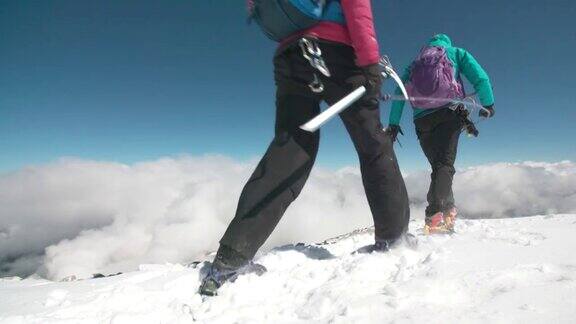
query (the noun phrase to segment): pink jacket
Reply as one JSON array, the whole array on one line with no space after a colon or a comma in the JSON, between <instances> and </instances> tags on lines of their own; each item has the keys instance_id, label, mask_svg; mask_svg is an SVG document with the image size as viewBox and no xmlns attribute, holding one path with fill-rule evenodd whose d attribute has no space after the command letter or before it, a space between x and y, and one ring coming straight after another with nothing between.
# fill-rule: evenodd
<instances>
[{"instance_id":1,"label":"pink jacket","mask_svg":"<svg viewBox=\"0 0 576 324\"><path fill-rule=\"evenodd\" d=\"M370 0L341 0L341 4L344 15L346 21L346 25L342 25L332 22L322 22L308 29L291 36L281 42L281 45L301 36L306 35L314 36L321 39L342 43L353 47L356 55L356 65L363 66L378 63L380 58L379 47L376 37Z\"/></svg>"}]
</instances>

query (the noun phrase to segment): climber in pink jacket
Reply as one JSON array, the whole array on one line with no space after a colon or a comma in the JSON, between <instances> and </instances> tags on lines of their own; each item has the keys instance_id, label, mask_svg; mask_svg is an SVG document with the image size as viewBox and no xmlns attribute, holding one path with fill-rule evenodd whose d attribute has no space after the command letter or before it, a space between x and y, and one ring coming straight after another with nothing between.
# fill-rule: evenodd
<instances>
[{"instance_id":1,"label":"climber in pink jacket","mask_svg":"<svg viewBox=\"0 0 576 324\"><path fill-rule=\"evenodd\" d=\"M375 33L370 0L332 0L327 2L322 19L311 27L291 33L285 37L270 37L281 41L274 57L274 74L277 87L275 135L266 152L242 191L234 218L220 241L220 247L210 268L200 287L200 293L213 296L220 286L240 274L250 272L263 273L266 268L252 262L253 257L272 232L289 206L299 195L312 169L318 150L320 131L311 133L298 128L319 113L321 101L333 104L359 86L366 86L367 93L352 106L339 114L350 136L358 154L363 183L375 226L375 243L362 249L363 252L386 251L403 237L407 230L409 218L409 210L407 192L393 149L391 138L384 132L380 119L379 100L382 78L379 64L379 51ZM262 6L258 14L264 14L267 4L277 0L255 0L255 4ZM313 210L312 214L322 214L322 210Z\"/></svg>"}]
</instances>

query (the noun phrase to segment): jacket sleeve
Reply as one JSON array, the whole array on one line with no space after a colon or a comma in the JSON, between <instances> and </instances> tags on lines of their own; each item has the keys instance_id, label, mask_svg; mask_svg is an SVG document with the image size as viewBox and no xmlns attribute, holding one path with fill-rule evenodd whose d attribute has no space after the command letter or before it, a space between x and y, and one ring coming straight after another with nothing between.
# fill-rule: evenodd
<instances>
[{"instance_id":1,"label":"jacket sleeve","mask_svg":"<svg viewBox=\"0 0 576 324\"><path fill-rule=\"evenodd\" d=\"M399 125L400 123L404 107L406 102L403 100L397 100L392 102L391 109L389 117L389 125ZM404 84L410 79L410 66L405 68L405 69L401 79ZM398 86L395 92L395 95L403 95L402 90Z\"/></svg>"},{"instance_id":2,"label":"jacket sleeve","mask_svg":"<svg viewBox=\"0 0 576 324\"><path fill-rule=\"evenodd\" d=\"M365 66L379 62L380 55L374 27L372 10L370 0L341 0L341 4L346 23L355 52L356 56L356 64L359 66Z\"/></svg>"},{"instance_id":3,"label":"jacket sleeve","mask_svg":"<svg viewBox=\"0 0 576 324\"><path fill-rule=\"evenodd\" d=\"M494 104L494 98L491 83L487 74L485 71L471 54L464 49L458 48L457 50L458 64L460 71L473 86L482 105L487 106Z\"/></svg>"}]
</instances>

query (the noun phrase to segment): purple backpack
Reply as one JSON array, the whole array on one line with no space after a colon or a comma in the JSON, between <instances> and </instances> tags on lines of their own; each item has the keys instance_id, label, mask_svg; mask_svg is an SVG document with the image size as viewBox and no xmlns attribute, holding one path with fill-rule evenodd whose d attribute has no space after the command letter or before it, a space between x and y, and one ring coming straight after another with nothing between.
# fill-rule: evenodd
<instances>
[{"instance_id":1,"label":"purple backpack","mask_svg":"<svg viewBox=\"0 0 576 324\"><path fill-rule=\"evenodd\" d=\"M445 48L436 46L429 46L423 48L418 56L412 64L410 72L410 79L406 88L411 99L411 103L413 107L421 109L428 109L441 107L449 103L454 99L460 99L464 97L463 87L461 81L455 78L455 73L453 64L446 54Z\"/></svg>"}]
</instances>

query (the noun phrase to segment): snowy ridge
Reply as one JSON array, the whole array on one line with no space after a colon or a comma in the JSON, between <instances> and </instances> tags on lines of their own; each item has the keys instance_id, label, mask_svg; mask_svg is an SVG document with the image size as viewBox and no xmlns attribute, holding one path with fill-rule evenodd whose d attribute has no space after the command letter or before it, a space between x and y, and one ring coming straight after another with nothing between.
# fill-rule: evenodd
<instances>
[{"instance_id":1,"label":"snowy ridge","mask_svg":"<svg viewBox=\"0 0 576 324\"><path fill-rule=\"evenodd\" d=\"M287 245L272 250L259 256L257 260L269 269L261 278L251 275L241 276L235 283L223 285L217 297L204 299L196 293L201 275L201 267L194 268L181 265L142 265L138 271L110 277L72 282L55 282L37 279L0 278L0 323L191 323L353 323L573 323L576 319L576 258L573 249L576 244L576 215L565 214L508 219L476 220L459 220L456 236L421 236L421 221L411 222L411 230L419 239L418 249L400 245L389 252L365 255L351 254L355 249L372 242L372 231L361 230L315 245Z\"/></svg>"}]
</instances>

